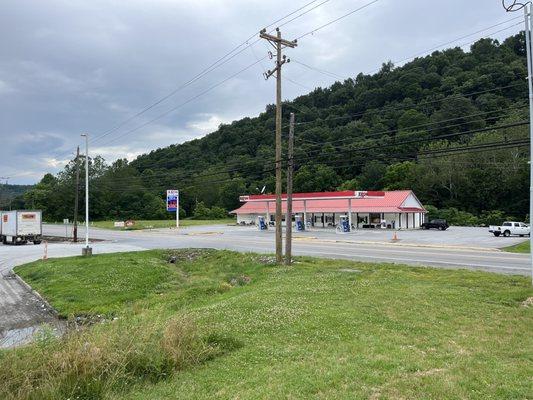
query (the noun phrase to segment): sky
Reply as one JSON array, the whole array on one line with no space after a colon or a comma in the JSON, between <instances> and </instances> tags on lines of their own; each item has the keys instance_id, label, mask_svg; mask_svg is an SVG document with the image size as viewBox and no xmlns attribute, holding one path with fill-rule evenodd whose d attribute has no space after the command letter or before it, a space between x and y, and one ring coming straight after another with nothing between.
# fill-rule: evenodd
<instances>
[{"instance_id":1,"label":"sky","mask_svg":"<svg viewBox=\"0 0 533 400\"><path fill-rule=\"evenodd\" d=\"M109 162L122 158L132 159L151 150L197 138L216 130L219 125L248 116L256 116L275 101L275 79L265 80L261 74L274 66L267 53L272 49L264 40L256 41L260 29L277 27L271 23L309 4L280 22L283 37L291 41L367 4L373 0L269 0L8 0L4 0L0 17L0 178L8 177L11 184L29 184L38 182L46 172L56 173L74 156L77 145L85 146L81 133L89 133L89 155L102 155ZM357 12L300 39L297 47L283 51L293 61L283 67L283 100L292 99L319 87L329 86L337 80L375 71L387 60L399 61L422 55L440 45L514 18L510 21L467 37L444 47L463 45L466 50L474 39L489 36L500 40L519 31L522 13L506 13L499 0L378 0ZM228 61L195 79L215 62L241 44ZM165 96L165 100L139 115L135 115Z\"/></svg>"}]
</instances>

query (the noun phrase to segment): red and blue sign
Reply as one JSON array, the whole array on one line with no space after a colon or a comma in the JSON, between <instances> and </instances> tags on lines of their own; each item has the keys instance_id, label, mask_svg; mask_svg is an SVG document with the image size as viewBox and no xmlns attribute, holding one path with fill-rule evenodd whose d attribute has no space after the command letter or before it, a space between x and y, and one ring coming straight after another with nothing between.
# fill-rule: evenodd
<instances>
[{"instance_id":1,"label":"red and blue sign","mask_svg":"<svg viewBox=\"0 0 533 400\"><path fill-rule=\"evenodd\" d=\"M178 207L179 199L179 191L177 190L167 190L167 200L166 198L167 211L172 212L176 212Z\"/></svg>"}]
</instances>

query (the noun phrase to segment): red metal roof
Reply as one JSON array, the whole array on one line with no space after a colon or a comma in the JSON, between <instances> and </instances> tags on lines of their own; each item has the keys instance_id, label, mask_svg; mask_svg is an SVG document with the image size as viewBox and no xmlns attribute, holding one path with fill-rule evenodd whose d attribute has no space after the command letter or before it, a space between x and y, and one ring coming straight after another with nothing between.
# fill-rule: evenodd
<instances>
[{"instance_id":1,"label":"red metal roof","mask_svg":"<svg viewBox=\"0 0 533 400\"><path fill-rule=\"evenodd\" d=\"M377 197L351 198L351 206L352 212L367 213L387 213L410 212L426 212L425 208L409 207L402 207L402 205L412 192L408 190L397 191L379 192L384 195ZM315 200L305 200L305 210L310 213L317 213L348 212L349 208L349 199L345 197L348 194L354 195L354 192L324 192L325 196L315 196L319 198ZM254 195L253 201L249 201L239 208L231 212L237 214L265 214L268 206L268 212L272 214L275 212L275 195ZM306 198L310 198L316 193L299 193L293 195L293 213L304 213L304 201L297 199ZM282 210L286 213L286 200L284 195L282 203ZM327 199L320 199L320 197L330 197ZM345 198L334 198L336 197L343 197ZM262 199L266 201L259 201Z\"/></svg>"}]
</instances>

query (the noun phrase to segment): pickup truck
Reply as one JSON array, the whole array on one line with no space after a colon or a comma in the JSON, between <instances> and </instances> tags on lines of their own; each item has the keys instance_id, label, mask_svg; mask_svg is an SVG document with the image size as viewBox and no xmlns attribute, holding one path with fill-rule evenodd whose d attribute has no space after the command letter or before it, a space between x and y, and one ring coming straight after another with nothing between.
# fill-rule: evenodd
<instances>
[{"instance_id":1,"label":"pickup truck","mask_svg":"<svg viewBox=\"0 0 533 400\"><path fill-rule=\"evenodd\" d=\"M449 225L445 219L435 219L428 222L425 222L420 226L424 229L435 229L444 230L448 229Z\"/></svg>"},{"instance_id":2,"label":"pickup truck","mask_svg":"<svg viewBox=\"0 0 533 400\"><path fill-rule=\"evenodd\" d=\"M530 226L527 224L521 222L507 221L500 226L492 226L494 225L489 226L489 232L494 234L494 236L498 237L501 235L505 237L508 237L512 235L517 235L521 237L526 235L530 236Z\"/></svg>"}]
</instances>

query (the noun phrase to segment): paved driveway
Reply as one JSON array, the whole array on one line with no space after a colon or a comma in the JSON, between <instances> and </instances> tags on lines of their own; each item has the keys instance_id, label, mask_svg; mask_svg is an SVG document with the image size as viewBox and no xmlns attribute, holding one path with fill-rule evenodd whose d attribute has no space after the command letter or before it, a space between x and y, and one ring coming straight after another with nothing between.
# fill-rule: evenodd
<instances>
[{"instance_id":1,"label":"paved driveway","mask_svg":"<svg viewBox=\"0 0 533 400\"><path fill-rule=\"evenodd\" d=\"M458 227L452 226L447 231L429 230L409 230L395 231L400 242L417 245L429 245L451 247L449 246L495 249L501 248L513 245L522 242L528 238L512 237L507 238L501 237L496 237L488 232L488 228L470 227ZM357 230L345 235L337 234L330 229L312 229L304 234L324 238L338 238L344 236L353 240L377 242L388 242L392 239L394 232L389 230L371 229Z\"/></svg>"}]
</instances>

